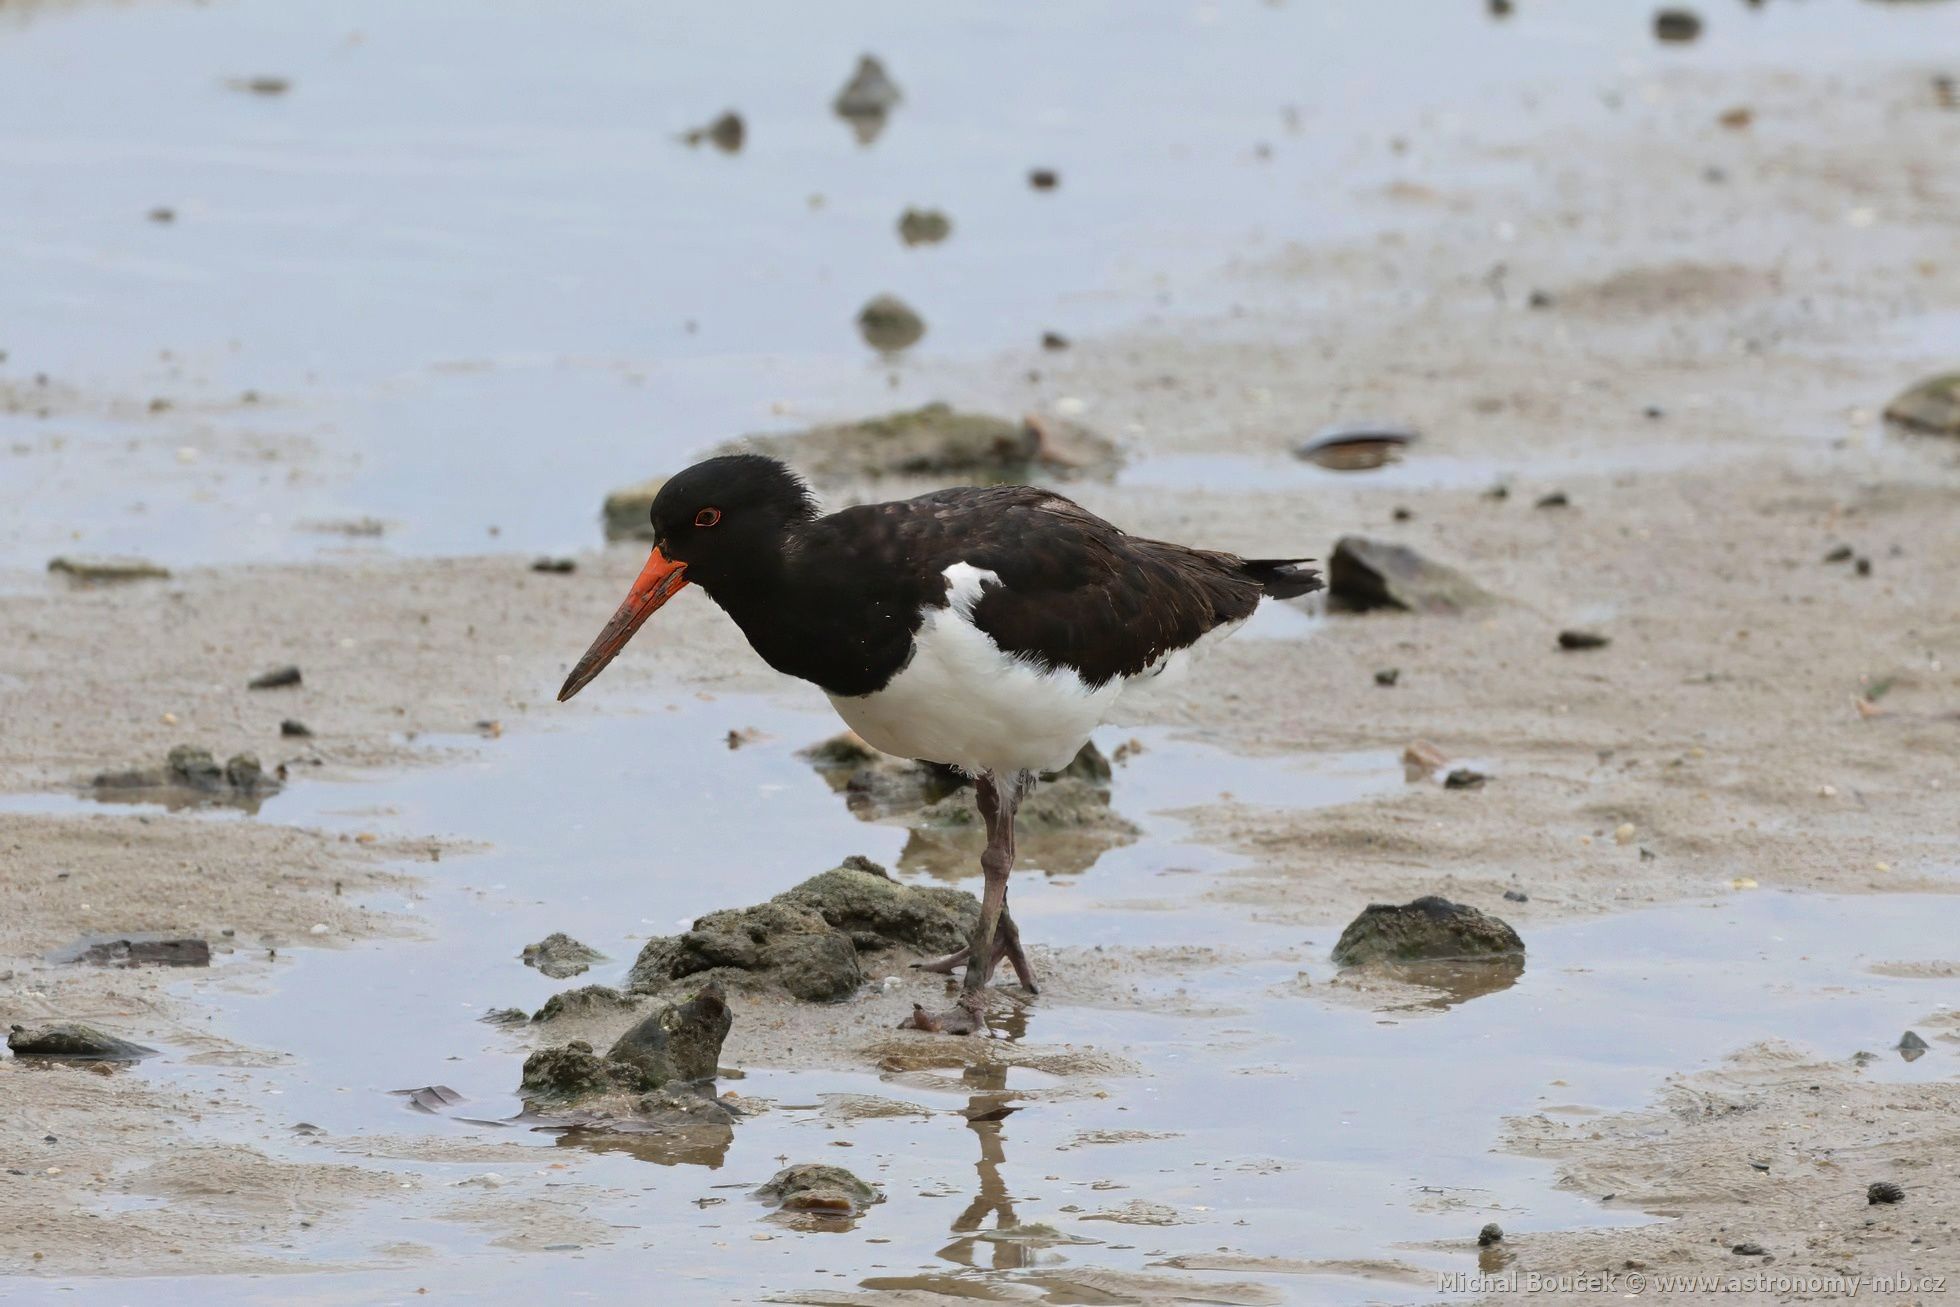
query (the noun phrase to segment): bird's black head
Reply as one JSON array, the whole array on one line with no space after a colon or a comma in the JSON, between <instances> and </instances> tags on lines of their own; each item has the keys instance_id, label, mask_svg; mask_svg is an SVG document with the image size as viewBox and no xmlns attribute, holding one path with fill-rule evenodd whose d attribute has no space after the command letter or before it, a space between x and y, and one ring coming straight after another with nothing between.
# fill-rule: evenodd
<instances>
[{"instance_id":1,"label":"bird's black head","mask_svg":"<svg viewBox=\"0 0 1960 1307\"><path fill-rule=\"evenodd\" d=\"M691 466L667 481L656 496L650 514L657 543L625 600L568 677L558 696L561 701L574 695L602 671L646 620L686 584L698 584L725 607L730 597L767 591L780 575L789 528L816 517L815 501L806 484L782 463L756 454L716 457Z\"/></svg>"},{"instance_id":2,"label":"bird's black head","mask_svg":"<svg viewBox=\"0 0 1960 1307\"><path fill-rule=\"evenodd\" d=\"M728 455L699 462L666 481L651 506L651 521L658 547L669 560L686 568L686 579L711 593L767 582L779 568L786 529L816 516L815 502L807 485L783 463L761 455Z\"/></svg>"}]
</instances>

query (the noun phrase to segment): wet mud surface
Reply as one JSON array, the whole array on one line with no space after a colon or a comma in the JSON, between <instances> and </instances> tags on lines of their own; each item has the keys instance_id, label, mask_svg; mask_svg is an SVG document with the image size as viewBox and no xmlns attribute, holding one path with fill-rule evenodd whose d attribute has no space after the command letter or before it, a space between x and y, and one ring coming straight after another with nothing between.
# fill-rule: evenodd
<instances>
[{"instance_id":1,"label":"wet mud surface","mask_svg":"<svg viewBox=\"0 0 1960 1307\"><path fill-rule=\"evenodd\" d=\"M1404 31L1359 4L1029 14L765 6L731 15L362 6L309 17L264 4L81 3L0 7L0 270L16 319L0 328L0 1014L29 1053L0 1060L0 1298L224 1303L599 1300L655 1279L674 1301L1335 1303L1432 1299L1447 1272L1521 1270L1938 1268L1951 1259L1956 875L1955 485L1946 400L1960 338L1945 171L1960 125L1939 88L1953 5L1708 6L1693 40L1656 42L1650 5L1496 17L1470 4ZM604 497L735 438L821 431L832 503L927 488L946 447L873 468L864 421L934 405L999 417L953 451L980 475L1039 475L1136 530L1262 555L1372 540L1468 579L1496 603L1398 603L1357 614L1272 604L1187 687L1096 741L1109 767L1033 800L1011 901L1045 987L990 995L991 1039L899 1030L949 993L867 923L778 897L861 856L944 907L974 887L978 839L958 788L876 759L812 766L838 724L812 693L772 681L700 595L679 599L592 697L558 710L549 693L645 553L602 544ZM1332 955L1363 910L1437 895L1502 920L1496 958ZM858 314L889 294L930 326L898 348L860 338ZM836 968L799 998L812 956L764 957L788 913ZM1294 452L1320 433L1419 431L1394 447ZM1042 453L1076 427L1099 434L1094 473ZM940 211L952 234L908 247L898 219ZM577 57L579 78L541 77L544 49Z\"/></svg>"}]
</instances>

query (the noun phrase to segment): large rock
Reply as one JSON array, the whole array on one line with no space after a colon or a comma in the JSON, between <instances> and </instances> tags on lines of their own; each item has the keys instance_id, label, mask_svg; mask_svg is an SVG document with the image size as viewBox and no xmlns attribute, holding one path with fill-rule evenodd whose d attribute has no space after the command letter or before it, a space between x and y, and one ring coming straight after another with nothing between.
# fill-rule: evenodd
<instances>
[{"instance_id":1,"label":"large rock","mask_svg":"<svg viewBox=\"0 0 1960 1307\"><path fill-rule=\"evenodd\" d=\"M839 867L819 874L778 897L778 902L808 909L849 937L855 949L868 953L899 947L932 953L952 952L964 944L974 922L972 895L939 887L908 887L893 880L880 866L860 857L852 857Z\"/></svg>"},{"instance_id":2,"label":"large rock","mask_svg":"<svg viewBox=\"0 0 1960 1307\"><path fill-rule=\"evenodd\" d=\"M855 857L760 905L708 913L681 935L649 940L628 975L628 988L635 993L658 993L685 977L706 976L749 987L775 988L805 1001L832 1002L852 997L865 982L859 954L897 948L928 952L951 951L964 942L978 920L978 903L969 893L933 887L917 888L895 883L877 864Z\"/></svg>"},{"instance_id":3,"label":"large rock","mask_svg":"<svg viewBox=\"0 0 1960 1307\"><path fill-rule=\"evenodd\" d=\"M1908 389L1892 401L1885 410L1885 418L1913 429L1935 434L1960 435L1960 371L1929 378Z\"/></svg>"},{"instance_id":4,"label":"large rock","mask_svg":"<svg viewBox=\"0 0 1960 1307\"><path fill-rule=\"evenodd\" d=\"M717 1075L720 1052L733 1023L721 985L711 981L688 1002L663 1007L622 1034L606 1055L609 1063L629 1065L639 1071L649 1089L659 1088L671 1082L711 1080Z\"/></svg>"},{"instance_id":5,"label":"large rock","mask_svg":"<svg viewBox=\"0 0 1960 1307\"><path fill-rule=\"evenodd\" d=\"M820 426L788 435L751 435L717 449L716 453L757 452L784 460L815 479L835 483L887 476L966 480L993 483L1020 483L1079 475L1109 475L1121 464L1119 453L1112 441L1075 424L1044 417L1019 420L956 411L942 402L859 421Z\"/></svg>"},{"instance_id":6,"label":"large rock","mask_svg":"<svg viewBox=\"0 0 1960 1307\"><path fill-rule=\"evenodd\" d=\"M1354 611L1388 608L1427 613L1457 613L1493 604L1495 598L1457 571L1423 557L1408 546L1349 535L1338 540L1328 566L1328 596L1332 607Z\"/></svg>"},{"instance_id":7,"label":"large rock","mask_svg":"<svg viewBox=\"0 0 1960 1307\"><path fill-rule=\"evenodd\" d=\"M784 1168L757 1189L756 1196L785 1210L846 1217L859 1215L871 1205L883 1201L883 1195L877 1188L842 1167L825 1164L799 1164Z\"/></svg>"},{"instance_id":8,"label":"large rock","mask_svg":"<svg viewBox=\"0 0 1960 1307\"><path fill-rule=\"evenodd\" d=\"M1332 959L1341 966L1362 966L1379 963L1516 958L1524 953L1524 942L1510 925L1477 909L1435 896L1426 896L1404 905L1371 904L1345 929L1334 947Z\"/></svg>"},{"instance_id":9,"label":"large rock","mask_svg":"<svg viewBox=\"0 0 1960 1307\"><path fill-rule=\"evenodd\" d=\"M8 1048L18 1057L36 1057L83 1061L135 1061L155 1054L156 1050L109 1034L89 1025L73 1022L57 1022L33 1029L18 1025L12 1026L7 1041Z\"/></svg>"},{"instance_id":10,"label":"large rock","mask_svg":"<svg viewBox=\"0 0 1960 1307\"><path fill-rule=\"evenodd\" d=\"M722 1046L733 1022L720 985L709 983L687 1002L667 1005L625 1032L602 1057L588 1042L581 1040L535 1050L524 1062L520 1091L529 1103L562 1108L591 1108L602 1099L617 1108L617 1095L642 1095L674 1086L714 1079Z\"/></svg>"},{"instance_id":11,"label":"large rock","mask_svg":"<svg viewBox=\"0 0 1960 1307\"><path fill-rule=\"evenodd\" d=\"M280 780L266 772L256 754L237 753L220 765L209 750L189 744L172 747L161 767L138 768L98 774L91 783L99 799L163 802L169 806L202 801L235 804L249 808L283 788Z\"/></svg>"},{"instance_id":12,"label":"large rock","mask_svg":"<svg viewBox=\"0 0 1960 1307\"><path fill-rule=\"evenodd\" d=\"M603 954L562 932L555 932L539 942L524 946L519 959L551 979L565 979L586 972L593 963L604 960Z\"/></svg>"}]
</instances>

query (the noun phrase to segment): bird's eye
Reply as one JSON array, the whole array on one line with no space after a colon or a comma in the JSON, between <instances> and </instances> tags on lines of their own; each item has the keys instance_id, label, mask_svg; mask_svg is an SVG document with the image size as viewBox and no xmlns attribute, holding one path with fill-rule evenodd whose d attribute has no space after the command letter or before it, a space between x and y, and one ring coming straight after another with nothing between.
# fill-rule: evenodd
<instances>
[{"instance_id":1,"label":"bird's eye","mask_svg":"<svg viewBox=\"0 0 1960 1307\"><path fill-rule=\"evenodd\" d=\"M694 517L694 524L698 527L706 528L716 525L721 519L721 511L711 506L700 510Z\"/></svg>"}]
</instances>

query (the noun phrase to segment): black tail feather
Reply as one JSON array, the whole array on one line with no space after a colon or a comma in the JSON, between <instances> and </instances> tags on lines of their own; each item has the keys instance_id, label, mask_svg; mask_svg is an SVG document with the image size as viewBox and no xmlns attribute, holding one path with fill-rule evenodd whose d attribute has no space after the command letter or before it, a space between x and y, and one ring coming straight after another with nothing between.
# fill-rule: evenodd
<instances>
[{"instance_id":1,"label":"black tail feather","mask_svg":"<svg viewBox=\"0 0 1960 1307\"><path fill-rule=\"evenodd\" d=\"M1312 559L1248 559L1241 562L1241 571L1244 576L1258 584L1267 596L1280 599L1290 599L1322 590L1323 584L1319 571L1306 565Z\"/></svg>"}]
</instances>

